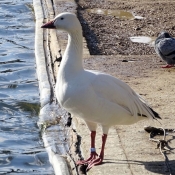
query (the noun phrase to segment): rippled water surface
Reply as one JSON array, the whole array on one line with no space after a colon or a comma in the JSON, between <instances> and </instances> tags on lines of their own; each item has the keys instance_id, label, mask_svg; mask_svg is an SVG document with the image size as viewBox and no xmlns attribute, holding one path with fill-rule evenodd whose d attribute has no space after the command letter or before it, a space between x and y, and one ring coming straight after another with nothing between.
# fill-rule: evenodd
<instances>
[{"instance_id":1,"label":"rippled water surface","mask_svg":"<svg viewBox=\"0 0 175 175\"><path fill-rule=\"evenodd\" d=\"M39 130L36 123L38 119L39 105L39 96L38 85L36 77L34 49L34 15L32 9L32 0L0 0L0 124L0 174L49 174L53 174L53 170L48 161L48 158L39 135Z\"/></svg>"}]
</instances>

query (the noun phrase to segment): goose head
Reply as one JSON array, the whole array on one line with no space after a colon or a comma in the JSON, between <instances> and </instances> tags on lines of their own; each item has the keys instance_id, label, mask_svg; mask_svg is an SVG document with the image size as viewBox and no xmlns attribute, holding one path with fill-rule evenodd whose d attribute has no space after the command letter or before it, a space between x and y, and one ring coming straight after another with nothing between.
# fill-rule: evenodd
<instances>
[{"instance_id":1,"label":"goose head","mask_svg":"<svg viewBox=\"0 0 175 175\"><path fill-rule=\"evenodd\" d=\"M74 13L67 12L63 12L65 13L62 13L58 15L54 18L55 19L41 26L41 28L57 29L60 30L67 31L68 33L82 29L81 28L81 26L79 21Z\"/></svg>"}]
</instances>

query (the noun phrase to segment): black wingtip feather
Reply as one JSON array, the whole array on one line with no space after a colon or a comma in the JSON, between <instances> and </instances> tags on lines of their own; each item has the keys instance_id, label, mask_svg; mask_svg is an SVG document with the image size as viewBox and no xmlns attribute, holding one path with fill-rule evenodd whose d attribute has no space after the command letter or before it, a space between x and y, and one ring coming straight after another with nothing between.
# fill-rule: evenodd
<instances>
[{"instance_id":1,"label":"black wingtip feather","mask_svg":"<svg viewBox=\"0 0 175 175\"><path fill-rule=\"evenodd\" d=\"M155 112L151 107L150 109L154 115L156 120L157 118L160 119L161 119L161 118L157 112Z\"/></svg>"}]
</instances>

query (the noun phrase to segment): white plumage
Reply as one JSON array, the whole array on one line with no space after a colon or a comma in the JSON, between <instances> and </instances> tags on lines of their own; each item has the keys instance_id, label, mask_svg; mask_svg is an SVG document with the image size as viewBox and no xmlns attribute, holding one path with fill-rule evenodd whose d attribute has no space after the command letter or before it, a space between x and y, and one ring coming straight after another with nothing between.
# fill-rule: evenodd
<instances>
[{"instance_id":1,"label":"white plumage","mask_svg":"<svg viewBox=\"0 0 175 175\"><path fill-rule=\"evenodd\" d=\"M63 57L58 73L57 77L56 90L56 96L60 105L64 108L74 116L79 117L84 119L91 132L91 137L92 141L91 144L92 150L90 158L85 161L80 161L79 164L88 164L88 169L90 169L93 165L97 165L101 163L103 159L104 155L104 148L107 135L109 128L114 125L125 125L132 124L140 120L148 118L154 119L155 118L160 118L158 114L150 108L142 98L138 95L125 83L116 78L104 73L84 69L82 61L82 29L80 24L77 18L74 14L70 13L61 13L52 21L42 26L44 28L54 28L64 30L68 32L68 44ZM95 137L97 124L101 124L103 131L102 142L102 149L99 158L96 158L96 152L94 151L95 145Z\"/></svg>"}]
</instances>

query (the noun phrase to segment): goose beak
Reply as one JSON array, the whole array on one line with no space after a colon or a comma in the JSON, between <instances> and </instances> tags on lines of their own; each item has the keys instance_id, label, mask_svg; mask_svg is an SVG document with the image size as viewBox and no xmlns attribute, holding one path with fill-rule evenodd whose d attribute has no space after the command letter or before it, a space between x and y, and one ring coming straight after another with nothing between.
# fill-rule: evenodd
<instances>
[{"instance_id":1,"label":"goose beak","mask_svg":"<svg viewBox=\"0 0 175 175\"><path fill-rule=\"evenodd\" d=\"M41 28L46 28L53 29L57 28L54 26L54 21L49 21L51 22L48 22L42 25Z\"/></svg>"}]
</instances>

